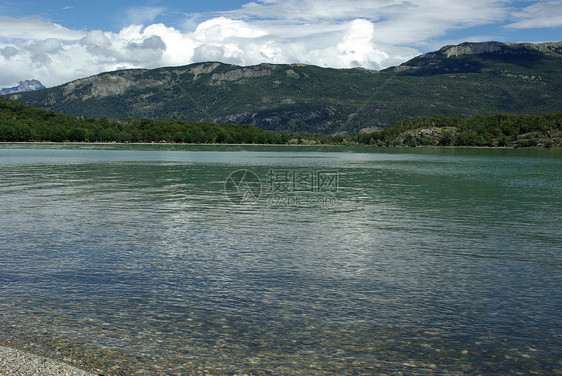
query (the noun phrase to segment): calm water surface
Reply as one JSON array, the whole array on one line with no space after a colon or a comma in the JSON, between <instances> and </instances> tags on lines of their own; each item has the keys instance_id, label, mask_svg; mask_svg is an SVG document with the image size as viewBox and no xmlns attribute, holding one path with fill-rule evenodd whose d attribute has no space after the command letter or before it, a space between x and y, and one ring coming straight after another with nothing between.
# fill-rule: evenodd
<instances>
[{"instance_id":1,"label":"calm water surface","mask_svg":"<svg viewBox=\"0 0 562 376\"><path fill-rule=\"evenodd\" d=\"M562 150L395 149L288 147L21 145L0 144L0 343L27 349L109 375L251 374L255 375L490 374L560 374L562 346ZM258 202L232 203L224 192L228 175L242 168L258 175L262 189ZM319 174L327 172L337 179L322 187Z\"/></svg>"}]
</instances>

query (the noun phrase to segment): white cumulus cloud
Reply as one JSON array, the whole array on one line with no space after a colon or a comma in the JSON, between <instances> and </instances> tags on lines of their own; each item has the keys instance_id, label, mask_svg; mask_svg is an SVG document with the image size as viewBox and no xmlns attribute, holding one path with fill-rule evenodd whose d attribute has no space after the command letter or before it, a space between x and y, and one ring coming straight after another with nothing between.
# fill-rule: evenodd
<instances>
[{"instance_id":1,"label":"white cumulus cloud","mask_svg":"<svg viewBox=\"0 0 562 376\"><path fill-rule=\"evenodd\" d=\"M201 42L223 42L235 39L249 39L258 38L267 35L267 32L246 22L237 20L230 19L223 17L219 17L201 23L195 30L194 37Z\"/></svg>"},{"instance_id":2,"label":"white cumulus cloud","mask_svg":"<svg viewBox=\"0 0 562 376\"><path fill-rule=\"evenodd\" d=\"M62 44L59 39L53 38L48 39L31 44L28 48L28 50L34 53L40 54L41 53L54 54L62 50Z\"/></svg>"}]
</instances>

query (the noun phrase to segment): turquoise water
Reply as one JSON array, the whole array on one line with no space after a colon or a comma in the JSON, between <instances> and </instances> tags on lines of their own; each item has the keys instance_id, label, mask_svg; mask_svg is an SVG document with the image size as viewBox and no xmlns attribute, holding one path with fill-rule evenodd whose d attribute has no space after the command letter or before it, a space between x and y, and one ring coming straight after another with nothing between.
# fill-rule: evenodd
<instances>
[{"instance_id":1,"label":"turquoise water","mask_svg":"<svg viewBox=\"0 0 562 376\"><path fill-rule=\"evenodd\" d=\"M562 351L562 256L562 150L411 149L319 147L4 144L0 150L0 343L27 349L110 375L237 374L274 375L467 374L554 374L562 372L559 356ZM260 180L242 180L241 193L258 187L260 192L239 204L232 186L224 185L237 170L247 170Z\"/></svg>"}]
</instances>

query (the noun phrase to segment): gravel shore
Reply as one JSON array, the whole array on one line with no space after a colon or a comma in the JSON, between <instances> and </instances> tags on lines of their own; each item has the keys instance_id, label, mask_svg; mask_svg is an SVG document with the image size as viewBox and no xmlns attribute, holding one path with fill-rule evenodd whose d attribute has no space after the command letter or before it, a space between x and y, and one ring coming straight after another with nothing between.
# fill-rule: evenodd
<instances>
[{"instance_id":1,"label":"gravel shore","mask_svg":"<svg viewBox=\"0 0 562 376\"><path fill-rule=\"evenodd\" d=\"M95 374L89 373L59 361L37 356L30 353L1 346L0 347L0 375L15 376L96 376Z\"/></svg>"}]
</instances>

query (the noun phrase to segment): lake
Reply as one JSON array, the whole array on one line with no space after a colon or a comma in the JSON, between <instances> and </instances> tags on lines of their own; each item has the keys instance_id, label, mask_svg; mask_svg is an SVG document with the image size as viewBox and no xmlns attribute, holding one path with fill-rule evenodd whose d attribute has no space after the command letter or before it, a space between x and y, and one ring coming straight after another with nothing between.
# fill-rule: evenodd
<instances>
[{"instance_id":1,"label":"lake","mask_svg":"<svg viewBox=\"0 0 562 376\"><path fill-rule=\"evenodd\" d=\"M383 374L434 375L514 374L561 374L562 332L562 150L518 150L243 146L4 144L0 148L0 344L26 349L108 375L248 374L253 375L360 375Z\"/></svg>"}]
</instances>

